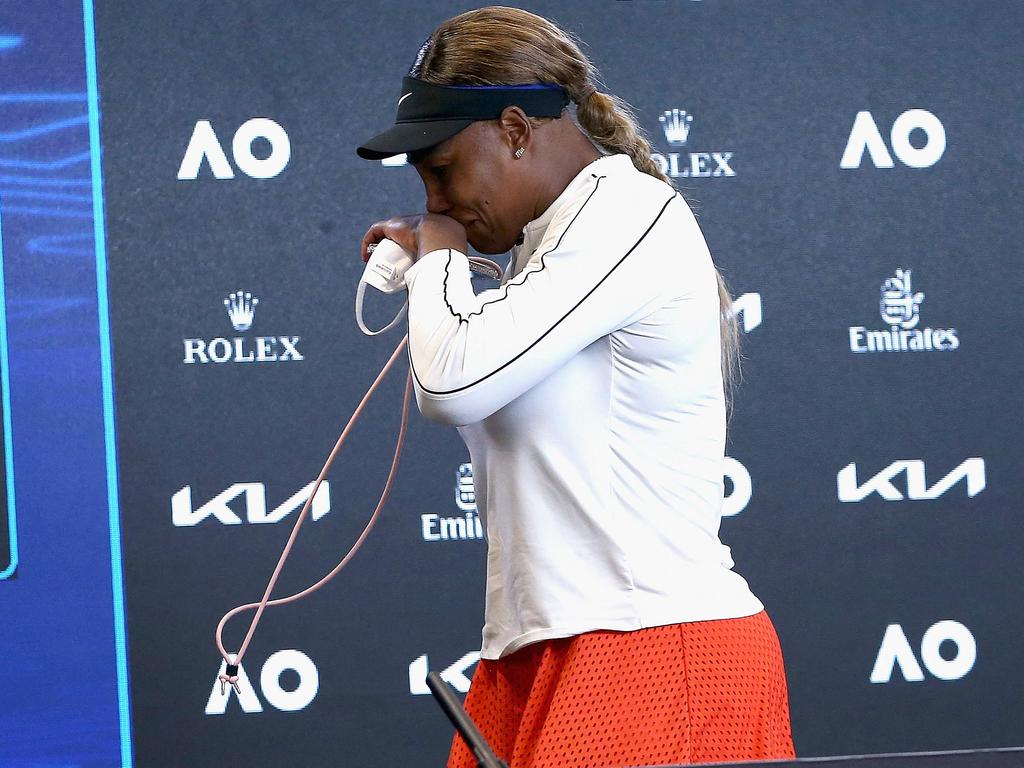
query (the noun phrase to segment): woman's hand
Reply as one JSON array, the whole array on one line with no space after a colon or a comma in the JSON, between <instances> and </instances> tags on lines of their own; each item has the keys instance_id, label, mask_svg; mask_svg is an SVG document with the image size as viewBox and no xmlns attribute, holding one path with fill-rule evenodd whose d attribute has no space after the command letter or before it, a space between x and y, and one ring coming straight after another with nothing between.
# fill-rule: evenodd
<instances>
[{"instance_id":1,"label":"woman's hand","mask_svg":"<svg viewBox=\"0 0 1024 768\"><path fill-rule=\"evenodd\" d=\"M385 239L392 240L417 259L426 253L443 248L453 248L465 254L468 249L466 229L456 220L444 215L426 213L414 215L393 217L373 224L362 239L361 256L365 263L369 258L368 247Z\"/></svg>"}]
</instances>

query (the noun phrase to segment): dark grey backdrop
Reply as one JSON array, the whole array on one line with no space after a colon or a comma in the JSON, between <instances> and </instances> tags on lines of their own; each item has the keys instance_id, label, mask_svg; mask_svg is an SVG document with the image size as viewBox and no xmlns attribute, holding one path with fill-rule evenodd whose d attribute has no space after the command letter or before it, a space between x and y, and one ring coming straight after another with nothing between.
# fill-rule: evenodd
<instances>
[{"instance_id":1,"label":"dark grey backdrop","mask_svg":"<svg viewBox=\"0 0 1024 768\"><path fill-rule=\"evenodd\" d=\"M610 90L633 104L659 155L731 151L731 176L678 179L735 294L758 294L764 319L744 336L745 374L726 450L750 474L751 498L741 512L724 520L721 535L779 629L787 665L797 751L802 756L1024 744L1020 499L1020 238L1021 5L1013 2L799 2L555 0L517 4L551 17L584 39ZM98 3L96 8L134 732L138 765L439 765L451 733L429 696L411 694L409 665L424 655L440 670L479 648L485 547L480 539L425 541L422 515L457 518L456 471L469 457L454 431L413 417L397 486L378 528L347 572L305 603L269 611L245 660L262 712L245 712L233 695L224 714L204 714L218 665L212 629L228 607L258 598L296 513L275 524L246 523L245 498L207 518L191 526L174 525L171 497L188 486L196 509L236 483L260 484L272 510L314 478L352 409L398 339L366 339L351 319L360 237L370 221L423 207L415 171L360 161L352 149L392 119L400 79L429 30L466 4L439 2ZM387 382L330 476L330 513L304 530L281 590L302 587L330 568L357 535L387 474L405 368ZM848 328L886 329L878 312L881 286L898 268L912 269L921 327L957 329L956 351L854 354ZM861 485L897 461L923 460L929 488L970 457L983 459L986 488L970 497L963 480L933 499L839 501L837 474L853 462ZM276 709L258 683L262 663L282 648L301 651L319 671L317 695L297 712ZM251 118L270 118L285 130L292 157L280 173L267 180L247 177L231 155L234 132ZM244 352L260 337L295 337L304 360L184 364L185 339L241 338ZM926 110L942 122L947 148L933 166L912 169L893 154L889 128L910 109ZM922 636L941 620L962 623L976 646L976 663L957 680L940 680L922 661ZM205 160L194 181L176 178L194 127L209 120L236 177L218 180ZM869 111L895 167L839 168L857 114ZM888 626L897 624L908 641L888 684L868 681ZM258 297L250 330L233 329L222 301L236 289ZM674 107L693 115L686 145L670 147L657 118ZM948 640L938 647L945 660L970 651ZM235 649L248 622L235 619L227 643ZM277 681L286 692L299 685L299 674L286 670ZM892 471L892 485L907 497L906 476ZM264 158L271 144L259 138L251 151ZM915 658L925 679L905 680Z\"/></svg>"}]
</instances>

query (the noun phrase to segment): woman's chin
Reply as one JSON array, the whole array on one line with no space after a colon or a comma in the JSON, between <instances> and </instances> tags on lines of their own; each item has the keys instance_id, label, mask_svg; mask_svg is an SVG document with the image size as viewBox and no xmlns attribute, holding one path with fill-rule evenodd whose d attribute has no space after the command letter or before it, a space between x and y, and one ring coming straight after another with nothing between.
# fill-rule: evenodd
<instances>
[{"instance_id":1,"label":"woman's chin","mask_svg":"<svg viewBox=\"0 0 1024 768\"><path fill-rule=\"evenodd\" d=\"M485 255L499 255L508 252L515 244L514 240L508 243L498 242L475 235L469 233L468 240L469 244L479 253Z\"/></svg>"}]
</instances>

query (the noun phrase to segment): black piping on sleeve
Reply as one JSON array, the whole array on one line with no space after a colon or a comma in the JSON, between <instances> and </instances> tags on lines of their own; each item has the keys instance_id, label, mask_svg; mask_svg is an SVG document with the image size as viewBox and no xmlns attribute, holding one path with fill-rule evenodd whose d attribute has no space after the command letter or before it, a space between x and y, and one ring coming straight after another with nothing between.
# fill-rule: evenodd
<instances>
[{"instance_id":1,"label":"black piping on sleeve","mask_svg":"<svg viewBox=\"0 0 1024 768\"><path fill-rule=\"evenodd\" d=\"M459 318L460 322L466 322L475 315L482 314L485 307L505 300L511 288L523 284L532 275L542 271L546 268L546 256L558 248L566 234L597 192L601 182L606 176L596 177L595 186L583 204L563 231L554 245L540 257L540 268L532 270L524 274L518 283L510 281L505 285L505 293L501 296L490 301L484 302L479 309L465 316L455 310L448 301L447 292L449 272L447 268L451 261L451 249L449 249L449 260L446 265L445 279L443 283L443 291L445 303L452 315Z\"/></svg>"},{"instance_id":2,"label":"black piping on sleeve","mask_svg":"<svg viewBox=\"0 0 1024 768\"><path fill-rule=\"evenodd\" d=\"M410 368L418 385L423 392L433 395L445 396L461 392L480 384L509 366L528 352L553 331L594 293L636 249L648 235L661 218L668 205L677 197L679 193L675 193L664 204L655 218L638 240L583 297L549 328L527 347L516 355L495 369L474 381L457 388L443 391L433 390L423 386L415 370L410 350ZM468 322L468 318L462 317L449 306L454 316L459 317L460 322ZM447 282L448 270L452 257L449 249L449 257L446 267L445 283ZM506 296L495 301L500 301L508 297L506 292ZM541 271L538 269L531 272L531 274Z\"/></svg>"}]
</instances>

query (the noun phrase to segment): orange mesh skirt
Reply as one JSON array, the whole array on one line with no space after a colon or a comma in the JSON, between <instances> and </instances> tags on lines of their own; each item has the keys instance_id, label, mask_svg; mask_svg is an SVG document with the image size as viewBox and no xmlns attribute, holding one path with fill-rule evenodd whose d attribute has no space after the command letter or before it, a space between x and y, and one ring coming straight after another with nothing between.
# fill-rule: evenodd
<instances>
[{"instance_id":1,"label":"orange mesh skirt","mask_svg":"<svg viewBox=\"0 0 1024 768\"><path fill-rule=\"evenodd\" d=\"M500 660L480 660L464 705L498 756L513 768L590 768L794 758L783 658L776 633L766 612L743 618L674 624L628 632L594 631L571 637L533 643ZM477 768L476 760L459 735L454 737L447 768Z\"/></svg>"}]
</instances>

